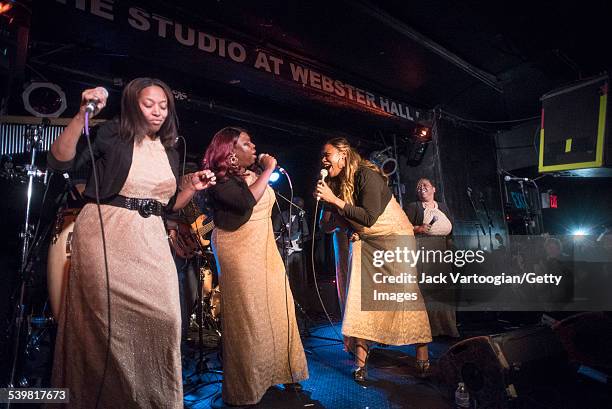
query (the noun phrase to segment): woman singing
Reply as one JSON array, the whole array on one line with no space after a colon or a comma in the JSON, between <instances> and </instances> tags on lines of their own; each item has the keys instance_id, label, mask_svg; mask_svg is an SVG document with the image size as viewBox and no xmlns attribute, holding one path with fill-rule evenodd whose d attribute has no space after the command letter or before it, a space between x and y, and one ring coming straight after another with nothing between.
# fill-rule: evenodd
<instances>
[{"instance_id":1,"label":"woman singing","mask_svg":"<svg viewBox=\"0 0 612 409\"><path fill-rule=\"evenodd\" d=\"M392 345L416 344L417 366L420 375L428 371L429 363L426 343L431 342L431 334L427 314L421 301L410 311L404 311L399 307L383 311L370 311L362 310L361 288L362 276L361 250L379 245L381 240L394 235L413 236L413 228L387 186L386 179L377 167L370 162L361 158L345 138L333 138L324 145L322 153L322 165L329 170L329 187L324 181L320 181L315 194L352 225L354 230L348 292L344 313L342 331L344 336L353 337L355 344L355 368L353 375L356 382L364 382L366 378L366 362L368 351L367 340ZM362 274L371 278L378 270L371 265ZM410 291L419 294L418 285L412 283Z\"/></svg>"},{"instance_id":2,"label":"woman singing","mask_svg":"<svg viewBox=\"0 0 612 409\"><path fill-rule=\"evenodd\" d=\"M177 123L172 92L165 83L155 79L139 78L130 82L122 92L120 120L109 121L100 127L92 147L99 184L98 189L91 176L84 193L88 201L76 220L72 244L71 266L63 306L59 315L52 384L56 387L70 388L70 402L67 407L92 409L98 407L183 408L180 347L180 316L177 274L168 243L161 212L182 208L196 192L215 183L211 172L201 171L188 175L179 182L179 156L173 147L177 134ZM107 94L102 88L84 90L82 94L81 108L52 146L48 156L48 165L55 170L69 170L75 161L77 143L84 127L86 101L97 100L97 111L105 106ZM101 202L100 213L95 203L96 189ZM100 217L104 227L104 246L102 238ZM82 154L89 156L87 148Z\"/></svg>"},{"instance_id":3,"label":"woman singing","mask_svg":"<svg viewBox=\"0 0 612 409\"><path fill-rule=\"evenodd\" d=\"M300 388L298 382L308 377L307 365L296 321L293 298L283 263L274 239L271 215L276 196L267 183L276 166L276 159L264 154L259 162L265 170L259 175L249 170L256 160L256 149L249 135L243 128L227 127L216 133L204 156L203 166L215 172L218 182L209 192L210 202L214 211L216 228L213 232L212 242L220 274L220 287L222 294L223 368L224 372L222 395L224 402L233 405L257 404L270 386L283 383L287 387Z\"/></svg>"}]
</instances>

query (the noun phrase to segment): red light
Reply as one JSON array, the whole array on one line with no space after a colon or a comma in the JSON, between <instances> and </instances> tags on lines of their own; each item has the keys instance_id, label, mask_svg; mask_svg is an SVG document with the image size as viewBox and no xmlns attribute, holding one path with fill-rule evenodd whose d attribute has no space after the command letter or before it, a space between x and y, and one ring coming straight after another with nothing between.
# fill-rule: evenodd
<instances>
[{"instance_id":1,"label":"red light","mask_svg":"<svg viewBox=\"0 0 612 409\"><path fill-rule=\"evenodd\" d=\"M430 140L431 140L430 130L431 129L423 126L417 126L414 131L414 134L416 139L421 142L426 142Z\"/></svg>"},{"instance_id":2,"label":"red light","mask_svg":"<svg viewBox=\"0 0 612 409\"><path fill-rule=\"evenodd\" d=\"M0 14L2 14L6 12L12 8L12 4L7 2L8 3L0 2Z\"/></svg>"},{"instance_id":3,"label":"red light","mask_svg":"<svg viewBox=\"0 0 612 409\"><path fill-rule=\"evenodd\" d=\"M550 194L549 196L549 200L550 208L558 208L558 199L557 195Z\"/></svg>"}]
</instances>

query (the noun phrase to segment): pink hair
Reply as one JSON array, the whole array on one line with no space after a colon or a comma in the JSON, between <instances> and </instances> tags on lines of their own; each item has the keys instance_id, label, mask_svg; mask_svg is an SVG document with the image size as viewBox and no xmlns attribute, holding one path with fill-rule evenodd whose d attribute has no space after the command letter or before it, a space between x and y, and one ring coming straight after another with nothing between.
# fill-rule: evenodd
<instances>
[{"instance_id":1,"label":"pink hair","mask_svg":"<svg viewBox=\"0 0 612 409\"><path fill-rule=\"evenodd\" d=\"M248 133L244 129L236 127L225 127L217 132L214 136L205 153L202 162L202 168L212 170L218 179L223 180L230 176L234 175L239 176L239 171L237 166L231 163L230 158L233 152L233 148L241 133Z\"/></svg>"}]
</instances>

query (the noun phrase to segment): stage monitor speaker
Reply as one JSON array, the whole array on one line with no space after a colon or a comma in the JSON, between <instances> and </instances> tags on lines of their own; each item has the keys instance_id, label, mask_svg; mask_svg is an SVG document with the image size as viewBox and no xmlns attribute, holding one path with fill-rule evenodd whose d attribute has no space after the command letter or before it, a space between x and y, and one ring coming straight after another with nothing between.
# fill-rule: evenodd
<instances>
[{"instance_id":1,"label":"stage monitor speaker","mask_svg":"<svg viewBox=\"0 0 612 409\"><path fill-rule=\"evenodd\" d=\"M562 320L553 325L553 329L558 336L568 355L570 361L600 369L608 373L612 373L612 312L586 312L573 315Z\"/></svg>"},{"instance_id":2,"label":"stage monitor speaker","mask_svg":"<svg viewBox=\"0 0 612 409\"><path fill-rule=\"evenodd\" d=\"M459 342L451 347L439 360L439 372L443 381L453 388L460 382L464 382L470 394L477 402L480 409L498 409L506 407L513 399L518 397L525 385L546 374L553 374L557 376L565 372L559 369L567 367L567 362L562 346L554 332L549 327L538 325L499 334L473 337Z\"/></svg>"},{"instance_id":3,"label":"stage monitor speaker","mask_svg":"<svg viewBox=\"0 0 612 409\"><path fill-rule=\"evenodd\" d=\"M541 97L542 109L540 137L539 172L554 172L581 169L600 168L610 164L610 144L608 138L607 120L611 114L607 111L607 101L609 78L605 75L553 91Z\"/></svg>"}]
</instances>

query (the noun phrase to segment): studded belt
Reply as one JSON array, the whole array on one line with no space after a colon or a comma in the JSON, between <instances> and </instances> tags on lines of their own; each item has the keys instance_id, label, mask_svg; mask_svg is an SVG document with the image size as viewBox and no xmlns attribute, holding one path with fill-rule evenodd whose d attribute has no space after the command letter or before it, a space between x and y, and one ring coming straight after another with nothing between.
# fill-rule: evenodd
<instances>
[{"instance_id":1,"label":"studded belt","mask_svg":"<svg viewBox=\"0 0 612 409\"><path fill-rule=\"evenodd\" d=\"M143 218L147 218L152 215L159 216L163 214L164 205L160 202L153 199L147 199L131 198L119 195L110 200L103 203L105 204L137 211Z\"/></svg>"}]
</instances>

